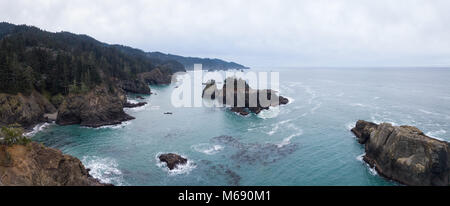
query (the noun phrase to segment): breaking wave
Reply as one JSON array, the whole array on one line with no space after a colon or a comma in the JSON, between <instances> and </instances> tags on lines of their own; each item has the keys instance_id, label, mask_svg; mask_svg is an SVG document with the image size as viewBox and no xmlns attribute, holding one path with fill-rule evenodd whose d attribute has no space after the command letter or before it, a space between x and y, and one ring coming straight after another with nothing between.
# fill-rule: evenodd
<instances>
[{"instance_id":1,"label":"breaking wave","mask_svg":"<svg viewBox=\"0 0 450 206\"><path fill-rule=\"evenodd\" d=\"M111 158L103 158L95 156L84 156L82 159L83 164L90 170L89 174L95 178L99 179L102 183L114 184L119 186L124 184L123 176L122 172L118 169L118 164L116 160Z\"/></svg>"},{"instance_id":2,"label":"breaking wave","mask_svg":"<svg viewBox=\"0 0 450 206\"><path fill-rule=\"evenodd\" d=\"M165 153L161 152L155 156L156 164L158 167L165 171L171 176L179 175L184 174L188 174L198 166L191 160L185 156L184 155L180 155L184 158L187 159L187 163L183 165L177 165L173 170L169 170L166 163L159 160L159 156Z\"/></svg>"},{"instance_id":3,"label":"breaking wave","mask_svg":"<svg viewBox=\"0 0 450 206\"><path fill-rule=\"evenodd\" d=\"M260 118L265 119L269 119L277 117L280 113L280 108L278 107L271 107L267 110L262 110L257 116Z\"/></svg>"},{"instance_id":4,"label":"breaking wave","mask_svg":"<svg viewBox=\"0 0 450 206\"><path fill-rule=\"evenodd\" d=\"M131 124L133 122L129 121L125 121L125 122L120 123L122 124L113 125L109 125L103 126L96 128L93 129L97 129L120 129L125 127ZM87 126L86 128L88 128Z\"/></svg>"},{"instance_id":5,"label":"breaking wave","mask_svg":"<svg viewBox=\"0 0 450 206\"><path fill-rule=\"evenodd\" d=\"M363 160L365 159L363 159L366 154L365 152L364 154L362 154L356 157L356 159L362 163L366 166L368 170L371 175L376 176L378 175L378 173L375 168L376 167L372 167Z\"/></svg>"},{"instance_id":6,"label":"breaking wave","mask_svg":"<svg viewBox=\"0 0 450 206\"><path fill-rule=\"evenodd\" d=\"M442 129L441 130L428 132L425 134L428 136L439 140L444 141L444 139L442 139L442 135L446 134L446 131Z\"/></svg>"},{"instance_id":7,"label":"breaking wave","mask_svg":"<svg viewBox=\"0 0 450 206\"><path fill-rule=\"evenodd\" d=\"M204 143L196 145L194 145L192 147L192 149L198 152L203 153L209 155L213 155L223 150L225 148L221 145L219 145Z\"/></svg>"},{"instance_id":8,"label":"breaking wave","mask_svg":"<svg viewBox=\"0 0 450 206\"><path fill-rule=\"evenodd\" d=\"M24 136L28 137L32 137L38 133L38 132L42 131L54 123L50 124L51 123L42 123L37 125L32 129L33 130L29 132L24 134Z\"/></svg>"}]
</instances>

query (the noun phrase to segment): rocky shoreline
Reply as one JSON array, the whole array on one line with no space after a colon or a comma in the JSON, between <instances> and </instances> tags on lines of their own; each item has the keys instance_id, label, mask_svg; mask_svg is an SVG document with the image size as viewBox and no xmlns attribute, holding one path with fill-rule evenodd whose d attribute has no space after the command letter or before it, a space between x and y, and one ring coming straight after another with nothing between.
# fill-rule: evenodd
<instances>
[{"instance_id":1,"label":"rocky shoreline","mask_svg":"<svg viewBox=\"0 0 450 206\"><path fill-rule=\"evenodd\" d=\"M376 169L379 174L387 178L406 185L417 186L450 186L450 158L449 143L426 136L422 131L415 127L409 126L394 126L388 123L377 124L360 120L351 131L356 135L358 142L364 145L366 154L364 155L363 160Z\"/></svg>"},{"instance_id":2,"label":"rocky shoreline","mask_svg":"<svg viewBox=\"0 0 450 206\"><path fill-rule=\"evenodd\" d=\"M113 186L109 184L104 184L90 175L89 170L84 167L80 160L69 155L65 155L59 150L46 147L36 142L32 142L27 145L14 145L12 146L0 145L0 185L7 186Z\"/></svg>"}]
</instances>

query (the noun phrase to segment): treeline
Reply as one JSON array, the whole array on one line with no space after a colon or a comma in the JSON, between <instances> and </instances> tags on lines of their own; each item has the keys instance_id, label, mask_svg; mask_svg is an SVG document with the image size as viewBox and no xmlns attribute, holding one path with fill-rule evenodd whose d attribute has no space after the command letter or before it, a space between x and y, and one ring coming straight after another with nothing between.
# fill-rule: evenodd
<instances>
[{"instance_id":1,"label":"treeline","mask_svg":"<svg viewBox=\"0 0 450 206\"><path fill-rule=\"evenodd\" d=\"M34 89L52 95L65 95L71 92L81 92L86 91L98 84L105 83L110 84L116 81L137 78L137 74L150 71L157 67L168 67L173 70L184 70L178 62L157 60L146 57L144 52L137 50L133 52L125 52L121 47L105 44L85 35L78 35L66 32L54 33L44 31L35 27L25 26L17 26L6 23L0 23L0 93L29 93Z\"/></svg>"}]
</instances>

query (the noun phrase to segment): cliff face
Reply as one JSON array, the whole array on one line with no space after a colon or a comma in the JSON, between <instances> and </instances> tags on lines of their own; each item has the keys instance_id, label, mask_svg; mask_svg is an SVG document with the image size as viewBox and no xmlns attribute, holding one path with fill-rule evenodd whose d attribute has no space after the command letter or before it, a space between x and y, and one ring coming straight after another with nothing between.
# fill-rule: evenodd
<instances>
[{"instance_id":1,"label":"cliff face","mask_svg":"<svg viewBox=\"0 0 450 206\"><path fill-rule=\"evenodd\" d=\"M0 94L0 125L6 125L16 123L18 123L25 127L29 127L40 122L44 121L44 113L52 113L57 112L55 108L49 101L36 91L33 91L30 95L16 94L18 95L4 94Z\"/></svg>"},{"instance_id":2,"label":"cliff face","mask_svg":"<svg viewBox=\"0 0 450 206\"><path fill-rule=\"evenodd\" d=\"M118 83L118 87L122 88L124 91L133 93L142 94L147 94L147 95L151 94L151 90L149 86L143 81L137 79L135 80L123 80Z\"/></svg>"},{"instance_id":3,"label":"cliff face","mask_svg":"<svg viewBox=\"0 0 450 206\"><path fill-rule=\"evenodd\" d=\"M424 186L432 185L439 186L450 186L450 160L449 143L431 138L426 135L416 127L406 126L392 126L391 124L385 123L379 125L364 121L358 121L355 128L351 130L357 137L360 143L365 144L366 155L364 156L364 160L378 171L382 175L388 178L407 185Z\"/></svg>"},{"instance_id":4,"label":"cliff face","mask_svg":"<svg viewBox=\"0 0 450 206\"><path fill-rule=\"evenodd\" d=\"M98 127L106 125L112 125L121 123L121 122L130 120L135 118L128 115L123 111L124 105L127 101L125 93L119 89L109 89L104 86L99 86L85 94L69 94L59 108L56 124L64 125L79 124L83 126L94 127Z\"/></svg>"},{"instance_id":5,"label":"cliff face","mask_svg":"<svg viewBox=\"0 0 450 206\"><path fill-rule=\"evenodd\" d=\"M172 73L169 71L162 70L158 68L156 68L149 72L142 73L138 75L139 78L148 83L153 85L164 84L170 84L171 82L172 77Z\"/></svg>"},{"instance_id":6,"label":"cliff face","mask_svg":"<svg viewBox=\"0 0 450 206\"><path fill-rule=\"evenodd\" d=\"M0 145L0 185L11 186L99 186L104 185L96 179L90 176L88 171L83 165L79 159L68 155L63 154L58 150L45 147L37 143L33 142L25 146L20 145L8 146Z\"/></svg>"}]
</instances>

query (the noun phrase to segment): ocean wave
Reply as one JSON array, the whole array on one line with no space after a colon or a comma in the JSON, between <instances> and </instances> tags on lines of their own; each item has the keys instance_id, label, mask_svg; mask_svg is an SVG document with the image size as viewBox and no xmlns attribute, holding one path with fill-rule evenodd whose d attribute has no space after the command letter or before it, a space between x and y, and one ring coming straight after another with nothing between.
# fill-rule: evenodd
<instances>
[{"instance_id":1,"label":"ocean wave","mask_svg":"<svg viewBox=\"0 0 450 206\"><path fill-rule=\"evenodd\" d=\"M24 134L24 136L28 137L32 137L38 133L38 132L42 131L54 123L42 123L37 125L32 129L33 130L29 132Z\"/></svg>"},{"instance_id":2,"label":"ocean wave","mask_svg":"<svg viewBox=\"0 0 450 206\"><path fill-rule=\"evenodd\" d=\"M349 131L353 129L356 125L354 122L351 122L346 124L346 129Z\"/></svg>"},{"instance_id":3,"label":"ocean wave","mask_svg":"<svg viewBox=\"0 0 450 206\"><path fill-rule=\"evenodd\" d=\"M103 183L118 185L119 186L124 185L123 175L122 173L118 168L118 164L116 160L111 158L105 158L94 156L84 156L82 159L83 164L88 168L90 169L90 170L89 174L98 179Z\"/></svg>"},{"instance_id":4,"label":"ocean wave","mask_svg":"<svg viewBox=\"0 0 450 206\"><path fill-rule=\"evenodd\" d=\"M275 124L272 124L273 127L272 127L271 131L267 132L266 134L270 135L270 136L276 133L280 127L280 126L290 122L294 120L292 119L287 119L289 120L284 120L279 122Z\"/></svg>"},{"instance_id":5,"label":"ocean wave","mask_svg":"<svg viewBox=\"0 0 450 206\"><path fill-rule=\"evenodd\" d=\"M423 109L419 109L420 112L427 114L434 114L434 113Z\"/></svg>"},{"instance_id":6,"label":"ocean wave","mask_svg":"<svg viewBox=\"0 0 450 206\"><path fill-rule=\"evenodd\" d=\"M174 176L184 174L188 174L198 166L191 160L185 156L183 155L179 155L181 156L186 159L187 159L187 163L183 165L178 165L172 170L171 170L168 168L166 163L159 160L159 156L162 154L167 154L164 152L160 152L155 156L156 164L158 167L165 171L170 175L168 176Z\"/></svg>"},{"instance_id":7,"label":"ocean wave","mask_svg":"<svg viewBox=\"0 0 450 206\"><path fill-rule=\"evenodd\" d=\"M140 102L137 101L132 99L128 99L127 102L131 104L136 104Z\"/></svg>"},{"instance_id":8,"label":"ocean wave","mask_svg":"<svg viewBox=\"0 0 450 206\"><path fill-rule=\"evenodd\" d=\"M124 108L124 111L129 112L134 112L147 110L150 106L151 108L151 104L148 103L144 105L139 107L129 108ZM133 104L140 103L136 101L137 102Z\"/></svg>"},{"instance_id":9,"label":"ocean wave","mask_svg":"<svg viewBox=\"0 0 450 206\"><path fill-rule=\"evenodd\" d=\"M202 153L209 155L213 155L223 150L225 148L221 145L216 145L205 143L201 143L203 144L193 145L191 148L196 151Z\"/></svg>"},{"instance_id":10,"label":"ocean wave","mask_svg":"<svg viewBox=\"0 0 450 206\"><path fill-rule=\"evenodd\" d=\"M286 97L289 101L288 104L285 105L289 105L293 103L294 101L295 103L295 99L294 98L285 96L285 99Z\"/></svg>"},{"instance_id":11,"label":"ocean wave","mask_svg":"<svg viewBox=\"0 0 450 206\"><path fill-rule=\"evenodd\" d=\"M319 103L317 104L310 110L312 114L314 114L316 110L320 108L322 104L323 103Z\"/></svg>"},{"instance_id":12,"label":"ocean wave","mask_svg":"<svg viewBox=\"0 0 450 206\"><path fill-rule=\"evenodd\" d=\"M393 126L397 126L400 125L396 122L395 122L391 119L385 118L384 116L377 114L371 116L371 122L376 123L374 124L388 123L392 124ZM378 117L380 118L377 118Z\"/></svg>"},{"instance_id":13,"label":"ocean wave","mask_svg":"<svg viewBox=\"0 0 450 206\"><path fill-rule=\"evenodd\" d=\"M263 110L256 116L263 119L269 119L277 117L280 113L280 108L278 107L271 107L267 110Z\"/></svg>"},{"instance_id":14,"label":"ocean wave","mask_svg":"<svg viewBox=\"0 0 450 206\"><path fill-rule=\"evenodd\" d=\"M102 126L97 128L83 127L84 128L95 129L99 130L97 129L120 129L125 127L131 124L133 122L131 121L124 121L126 122L122 122L121 124L114 125L110 125Z\"/></svg>"},{"instance_id":15,"label":"ocean wave","mask_svg":"<svg viewBox=\"0 0 450 206\"><path fill-rule=\"evenodd\" d=\"M362 154L356 157L356 159L362 163L366 166L368 170L371 175L376 176L378 175L378 173L375 168L376 167L371 167L369 164L364 161L364 159L363 159L366 154L365 152L364 154Z\"/></svg>"},{"instance_id":16,"label":"ocean wave","mask_svg":"<svg viewBox=\"0 0 450 206\"><path fill-rule=\"evenodd\" d=\"M304 89L305 87L305 92L309 94L311 96L309 100L308 101L309 104L312 104L313 101L316 97L317 96L315 91L310 88L309 86L305 86Z\"/></svg>"},{"instance_id":17,"label":"ocean wave","mask_svg":"<svg viewBox=\"0 0 450 206\"><path fill-rule=\"evenodd\" d=\"M293 134L289 136L284 139L278 144L275 145L279 148L280 148L290 144L292 139L292 138L300 136L303 134L303 131L299 131L299 132Z\"/></svg>"},{"instance_id":18,"label":"ocean wave","mask_svg":"<svg viewBox=\"0 0 450 206\"><path fill-rule=\"evenodd\" d=\"M367 105L360 103L351 103L350 106L357 107L369 107Z\"/></svg>"},{"instance_id":19,"label":"ocean wave","mask_svg":"<svg viewBox=\"0 0 450 206\"><path fill-rule=\"evenodd\" d=\"M296 132L287 137L283 139L280 143L276 144L277 147L280 148L290 144L292 139L295 137L297 137L303 135L303 130L297 127L293 124L292 125L291 123L287 125L287 129L288 128ZM283 124L292 121L290 120L285 120Z\"/></svg>"},{"instance_id":20,"label":"ocean wave","mask_svg":"<svg viewBox=\"0 0 450 206\"><path fill-rule=\"evenodd\" d=\"M446 130L440 129L442 130L427 132L426 135L433 138L434 138L438 140L444 141L445 140L441 138L442 136L443 135L447 133Z\"/></svg>"}]
</instances>

